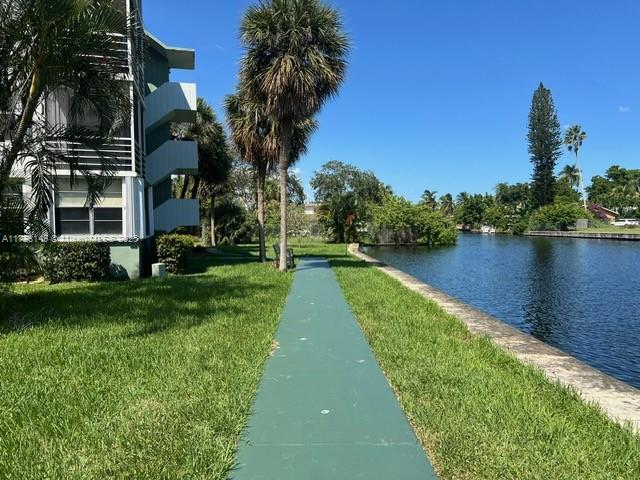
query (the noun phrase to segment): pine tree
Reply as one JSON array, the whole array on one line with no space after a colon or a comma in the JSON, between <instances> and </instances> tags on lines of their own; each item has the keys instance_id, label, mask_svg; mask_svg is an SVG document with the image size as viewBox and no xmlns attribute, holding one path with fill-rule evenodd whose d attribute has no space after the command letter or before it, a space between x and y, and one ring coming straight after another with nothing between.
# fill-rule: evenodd
<instances>
[{"instance_id":1,"label":"pine tree","mask_svg":"<svg viewBox=\"0 0 640 480\"><path fill-rule=\"evenodd\" d=\"M556 110L550 90L541 83L538 89L534 92L529 117L529 130L528 135L530 159L534 167L532 178L532 195L533 207L536 208L553 203L556 178L554 172L558 160L562 151L561 129Z\"/></svg>"}]
</instances>

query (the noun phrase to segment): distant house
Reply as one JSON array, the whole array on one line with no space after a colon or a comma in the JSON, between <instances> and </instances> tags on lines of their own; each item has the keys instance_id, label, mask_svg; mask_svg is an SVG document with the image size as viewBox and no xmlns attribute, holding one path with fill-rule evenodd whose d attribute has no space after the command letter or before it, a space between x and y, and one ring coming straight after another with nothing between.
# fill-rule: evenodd
<instances>
[{"instance_id":1,"label":"distant house","mask_svg":"<svg viewBox=\"0 0 640 480\"><path fill-rule=\"evenodd\" d=\"M589 209L595 216L604 221L611 223L619 216L619 213L597 204L590 204Z\"/></svg>"}]
</instances>

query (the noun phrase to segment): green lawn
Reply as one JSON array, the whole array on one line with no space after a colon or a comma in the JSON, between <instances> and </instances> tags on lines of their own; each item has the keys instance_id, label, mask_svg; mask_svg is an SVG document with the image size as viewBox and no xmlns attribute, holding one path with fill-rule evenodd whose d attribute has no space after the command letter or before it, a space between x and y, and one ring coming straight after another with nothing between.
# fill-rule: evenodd
<instances>
[{"instance_id":1,"label":"green lawn","mask_svg":"<svg viewBox=\"0 0 640 480\"><path fill-rule=\"evenodd\" d=\"M640 234L640 227L624 227L606 226L604 227L593 227L585 229L578 230L578 232L583 233L606 233L629 234Z\"/></svg>"},{"instance_id":2,"label":"green lawn","mask_svg":"<svg viewBox=\"0 0 640 480\"><path fill-rule=\"evenodd\" d=\"M255 262L256 245L219 248L220 255L198 255L191 261L192 276L119 283L22 286L10 304L0 304L0 479L79 478L197 478L225 479L234 459L235 446L247 416L292 278ZM414 427L443 479L610 479L637 479L640 471L640 439L605 418L597 409L584 405L577 396L548 382L541 374L495 348L485 339L472 337L459 321L377 270L345 255L345 246L293 240L296 254L327 256L364 331Z\"/></svg>"},{"instance_id":3,"label":"green lawn","mask_svg":"<svg viewBox=\"0 0 640 480\"><path fill-rule=\"evenodd\" d=\"M410 420L443 479L640 479L640 438L607 419L595 408L586 405L574 394L547 381L542 374L492 346L488 340L471 336L461 322L443 312L437 305L410 291L383 273L355 259L333 259L332 263L344 292L389 380L396 392Z\"/></svg>"},{"instance_id":4,"label":"green lawn","mask_svg":"<svg viewBox=\"0 0 640 480\"><path fill-rule=\"evenodd\" d=\"M84 478L153 478L224 479L233 462L235 446L247 416L292 278L257 263L236 262L212 268L216 257L201 254L191 265L194 275L164 279L117 283L20 287L12 303L0 305L0 413L0 479Z\"/></svg>"}]
</instances>

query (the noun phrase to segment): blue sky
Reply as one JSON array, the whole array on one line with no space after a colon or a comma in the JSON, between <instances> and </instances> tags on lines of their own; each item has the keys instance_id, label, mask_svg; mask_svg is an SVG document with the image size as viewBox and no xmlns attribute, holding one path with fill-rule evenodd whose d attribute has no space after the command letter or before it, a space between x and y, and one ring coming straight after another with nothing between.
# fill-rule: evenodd
<instances>
[{"instance_id":1,"label":"blue sky","mask_svg":"<svg viewBox=\"0 0 640 480\"><path fill-rule=\"evenodd\" d=\"M639 51L640 3L636 0L481 0L396 0L334 0L330 3L340 9L353 44L348 77L339 97L328 104L319 116L320 129L311 142L309 154L296 164L305 183L324 162L335 159L369 169L398 193L416 201L425 188L450 193L492 191L496 183L527 181L531 172L526 143L527 117L532 93L541 80L552 90L563 127L579 122L589 135L582 158L587 179L615 163L631 168L640 168L640 60ZM198 82L198 94L206 98L223 118L222 100L235 87L241 50L238 38L239 23L249 0L183 0L177 9L175 0L145 0L145 26L166 43L197 49L197 71L174 73L174 80ZM561 161L561 165L574 161L568 154Z\"/></svg>"}]
</instances>

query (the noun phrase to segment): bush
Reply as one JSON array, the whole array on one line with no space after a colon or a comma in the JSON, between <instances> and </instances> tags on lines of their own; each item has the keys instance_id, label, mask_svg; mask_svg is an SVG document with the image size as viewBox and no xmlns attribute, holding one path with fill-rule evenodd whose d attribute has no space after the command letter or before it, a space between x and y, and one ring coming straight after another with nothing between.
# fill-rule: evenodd
<instances>
[{"instance_id":1,"label":"bush","mask_svg":"<svg viewBox=\"0 0 640 480\"><path fill-rule=\"evenodd\" d=\"M588 217L583 208L577 204L569 203L556 203L539 208L530 218L530 230L558 230L565 231L575 226L578 219Z\"/></svg>"},{"instance_id":2,"label":"bush","mask_svg":"<svg viewBox=\"0 0 640 480\"><path fill-rule=\"evenodd\" d=\"M408 243L419 243L431 246L439 246L456 244L457 238L457 232L452 222L439 212L434 211L423 205L416 205L400 196L390 195L384 199L382 205L373 207L374 224L372 226L374 241L382 243L386 243L390 240L397 244Z\"/></svg>"},{"instance_id":3,"label":"bush","mask_svg":"<svg viewBox=\"0 0 640 480\"><path fill-rule=\"evenodd\" d=\"M526 220L520 220L520 221L514 224L511 228L513 235L524 235L524 234L528 228L528 225Z\"/></svg>"},{"instance_id":4,"label":"bush","mask_svg":"<svg viewBox=\"0 0 640 480\"><path fill-rule=\"evenodd\" d=\"M49 243L44 246L41 253L41 268L46 279L52 283L57 283L75 281L98 281L108 279L111 262L109 245L105 243L89 242L71 242L69 243Z\"/></svg>"},{"instance_id":5,"label":"bush","mask_svg":"<svg viewBox=\"0 0 640 480\"><path fill-rule=\"evenodd\" d=\"M193 249L195 245L199 240L198 238L190 235L168 234L160 236L156 239L156 254L159 262L165 263L168 272L175 274L180 274L185 273L188 255Z\"/></svg>"}]
</instances>

